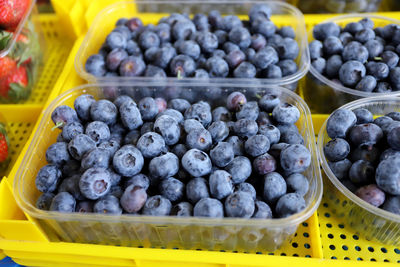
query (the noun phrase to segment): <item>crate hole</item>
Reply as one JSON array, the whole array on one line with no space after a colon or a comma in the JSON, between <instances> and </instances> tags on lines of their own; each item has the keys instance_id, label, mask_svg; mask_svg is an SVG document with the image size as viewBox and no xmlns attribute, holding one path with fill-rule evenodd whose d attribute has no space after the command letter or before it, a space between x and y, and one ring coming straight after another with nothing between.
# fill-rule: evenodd
<instances>
[{"instance_id":1,"label":"crate hole","mask_svg":"<svg viewBox=\"0 0 400 267\"><path fill-rule=\"evenodd\" d=\"M330 217L330 214L329 213L325 213L324 216L328 218Z\"/></svg>"},{"instance_id":2,"label":"crate hole","mask_svg":"<svg viewBox=\"0 0 400 267\"><path fill-rule=\"evenodd\" d=\"M372 258L371 257L370 261L376 262L376 259Z\"/></svg>"},{"instance_id":3,"label":"crate hole","mask_svg":"<svg viewBox=\"0 0 400 267\"><path fill-rule=\"evenodd\" d=\"M299 245L295 242L293 242L292 245L292 247L297 248L298 246Z\"/></svg>"},{"instance_id":4,"label":"crate hole","mask_svg":"<svg viewBox=\"0 0 400 267\"><path fill-rule=\"evenodd\" d=\"M323 203L324 208L325 207L328 207L328 204L327 203Z\"/></svg>"},{"instance_id":5,"label":"crate hole","mask_svg":"<svg viewBox=\"0 0 400 267\"><path fill-rule=\"evenodd\" d=\"M345 245L344 246L343 244L342 249L346 251L348 250L348 247Z\"/></svg>"},{"instance_id":6,"label":"crate hole","mask_svg":"<svg viewBox=\"0 0 400 267\"><path fill-rule=\"evenodd\" d=\"M303 232L303 236L307 238L309 237L309 234L305 232L304 234Z\"/></svg>"},{"instance_id":7,"label":"crate hole","mask_svg":"<svg viewBox=\"0 0 400 267\"><path fill-rule=\"evenodd\" d=\"M382 249L381 247L381 250L383 253L387 253L387 249L383 247Z\"/></svg>"},{"instance_id":8,"label":"crate hole","mask_svg":"<svg viewBox=\"0 0 400 267\"><path fill-rule=\"evenodd\" d=\"M374 252L374 248L372 247L368 247L368 249L370 252Z\"/></svg>"},{"instance_id":9,"label":"crate hole","mask_svg":"<svg viewBox=\"0 0 400 267\"><path fill-rule=\"evenodd\" d=\"M304 227L308 227L308 223L307 222L303 222L302 224Z\"/></svg>"},{"instance_id":10,"label":"crate hole","mask_svg":"<svg viewBox=\"0 0 400 267\"><path fill-rule=\"evenodd\" d=\"M333 256L332 256L331 259L335 259L336 261L337 257Z\"/></svg>"},{"instance_id":11,"label":"crate hole","mask_svg":"<svg viewBox=\"0 0 400 267\"><path fill-rule=\"evenodd\" d=\"M333 239L335 237L331 234L328 234L328 238Z\"/></svg>"},{"instance_id":12,"label":"crate hole","mask_svg":"<svg viewBox=\"0 0 400 267\"><path fill-rule=\"evenodd\" d=\"M360 256L359 258L358 256L357 261L363 261L363 260Z\"/></svg>"},{"instance_id":13,"label":"crate hole","mask_svg":"<svg viewBox=\"0 0 400 267\"><path fill-rule=\"evenodd\" d=\"M400 254L400 250L397 248L395 248L394 251L396 254Z\"/></svg>"},{"instance_id":14,"label":"crate hole","mask_svg":"<svg viewBox=\"0 0 400 267\"><path fill-rule=\"evenodd\" d=\"M360 239L359 238L358 235L353 235L353 239L356 240Z\"/></svg>"},{"instance_id":15,"label":"crate hole","mask_svg":"<svg viewBox=\"0 0 400 267\"><path fill-rule=\"evenodd\" d=\"M385 259L384 258L384 262L391 262L389 260Z\"/></svg>"},{"instance_id":16,"label":"crate hole","mask_svg":"<svg viewBox=\"0 0 400 267\"><path fill-rule=\"evenodd\" d=\"M279 254L282 256L286 256L286 254L284 253Z\"/></svg>"},{"instance_id":17,"label":"crate hole","mask_svg":"<svg viewBox=\"0 0 400 267\"><path fill-rule=\"evenodd\" d=\"M339 236L343 239L346 239L346 235L342 234Z\"/></svg>"},{"instance_id":18,"label":"crate hole","mask_svg":"<svg viewBox=\"0 0 400 267\"><path fill-rule=\"evenodd\" d=\"M274 255L274 253L270 252L272 253L268 253L268 255Z\"/></svg>"},{"instance_id":19,"label":"crate hole","mask_svg":"<svg viewBox=\"0 0 400 267\"><path fill-rule=\"evenodd\" d=\"M361 248L359 246L355 246L355 250L357 251L361 251Z\"/></svg>"},{"instance_id":20,"label":"crate hole","mask_svg":"<svg viewBox=\"0 0 400 267\"><path fill-rule=\"evenodd\" d=\"M311 258L311 256L309 255L305 255L306 258Z\"/></svg>"},{"instance_id":21,"label":"crate hole","mask_svg":"<svg viewBox=\"0 0 400 267\"><path fill-rule=\"evenodd\" d=\"M332 224L328 223L325 225L329 228L332 228Z\"/></svg>"},{"instance_id":22,"label":"crate hole","mask_svg":"<svg viewBox=\"0 0 400 267\"><path fill-rule=\"evenodd\" d=\"M333 245L331 245L328 247L332 250L335 250L337 248Z\"/></svg>"},{"instance_id":23,"label":"crate hole","mask_svg":"<svg viewBox=\"0 0 400 267\"><path fill-rule=\"evenodd\" d=\"M344 260L350 260L350 258L348 257L344 257Z\"/></svg>"},{"instance_id":24,"label":"crate hole","mask_svg":"<svg viewBox=\"0 0 400 267\"><path fill-rule=\"evenodd\" d=\"M310 245L307 243L305 243L304 246L307 250L308 249L310 248Z\"/></svg>"}]
</instances>

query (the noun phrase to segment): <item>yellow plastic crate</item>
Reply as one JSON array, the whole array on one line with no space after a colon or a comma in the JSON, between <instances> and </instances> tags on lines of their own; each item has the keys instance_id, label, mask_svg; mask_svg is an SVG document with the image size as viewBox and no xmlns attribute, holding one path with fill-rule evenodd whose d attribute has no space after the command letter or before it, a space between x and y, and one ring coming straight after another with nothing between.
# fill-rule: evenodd
<instances>
[{"instance_id":1,"label":"yellow plastic crate","mask_svg":"<svg viewBox=\"0 0 400 267\"><path fill-rule=\"evenodd\" d=\"M4 236L0 241L0 247L6 255L12 257L17 263L32 266L154 266L201 266L208 267L235 266L315 266L319 265L330 266L338 265L345 266L399 266L394 263L400 263L400 248L368 241L354 234L352 230L338 218L329 213L328 201L323 199L317 213L312 216L307 222L299 226L298 230L291 244L286 245L271 255L262 255L239 253L186 250L133 248L71 243L58 243L48 242L46 237L37 226L34 220L26 215L16 206L10 186L15 175L12 170L8 178L3 180L0 184L0 205L7 202L7 207L10 211L5 214L0 212L0 236ZM73 65L76 53L83 39L79 38L75 43L70 55L49 99L49 101L61 93L84 82L75 72ZM311 27L320 21L326 19L330 15L305 16L307 27ZM314 114L313 119L315 134L318 132L327 115L321 114ZM400 18L400 13L387 13L391 17ZM16 165L23 158L19 157ZM4 232L10 233L5 238ZM21 153L25 152L26 146Z\"/></svg>"}]
</instances>

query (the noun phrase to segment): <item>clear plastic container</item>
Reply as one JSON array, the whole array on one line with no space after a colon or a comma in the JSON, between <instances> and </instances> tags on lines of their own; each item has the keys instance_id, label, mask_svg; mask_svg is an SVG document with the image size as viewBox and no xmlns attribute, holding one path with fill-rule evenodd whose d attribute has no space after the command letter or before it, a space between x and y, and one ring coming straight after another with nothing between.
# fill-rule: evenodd
<instances>
[{"instance_id":1,"label":"clear plastic container","mask_svg":"<svg viewBox=\"0 0 400 267\"><path fill-rule=\"evenodd\" d=\"M379 10L381 2L381 0L328 0L324 1L306 0L298 0L297 7L304 13L352 13L371 12L375 12Z\"/></svg>"},{"instance_id":2,"label":"clear plastic container","mask_svg":"<svg viewBox=\"0 0 400 267\"><path fill-rule=\"evenodd\" d=\"M322 194L322 180L317 155L312 121L310 112L304 101L296 94L284 88L272 86L265 87L250 85L244 88L236 84L220 84L216 85L208 83L190 84L182 82L176 83L144 83L139 81L134 85L127 85L111 83L85 85L69 90L57 98L47 107L24 157L16 173L14 183L14 192L19 205L29 216L36 219L51 241L59 241L131 246L216 250L256 252L261 251L274 251L291 239L299 224L303 222L315 212L320 202ZM206 100L213 106L225 103L228 95L232 92L238 90L243 92L247 98L255 100L267 92L274 92L280 95L281 100L295 105L299 108L301 116L297 124L300 132L304 136L305 144L312 153L312 164L304 174L309 178L310 186L309 192L305 196L307 207L301 212L290 217L281 219L250 219L226 218L218 219L190 217L186 218L168 216L164 217L134 216L130 215L114 216L99 214L84 214L74 213L69 214L39 210L35 207L35 203L40 194L35 185L35 178L39 169L46 164L45 153L48 146L55 142L57 135L57 131L51 131L53 124L50 117L53 110L60 105L66 105L73 106L73 101L80 95L86 93L92 94L97 98L113 98L120 94L128 94L137 100L145 96L172 98L182 97L192 101Z\"/></svg>"},{"instance_id":3,"label":"clear plastic container","mask_svg":"<svg viewBox=\"0 0 400 267\"><path fill-rule=\"evenodd\" d=\"M303 97L313 113L329 114L334 110L347 103L361 98L375 96L392 95L390 96L400 95L400 91L395 91L388 93L377 93L373 92L369 93L349 88L338 84L319 73L313 66L310 66L310 72L306 75L304 83L302 86L303 93ZM319 23L334 22L343 27L350 22L356 22L365 17L370 18L375 23L375 27L380 27L389 24L400 24L399 20L388 18L381 16L371 15L356 14L354 15L348 15L338 16ZM310 42L314 39L312 34L313 28L308 31L308 37Z\"/></svg>"},{"instance_id":4,"label":"clear plastic container","mask_svg":"<svg viewBox=\"0 0 400 267\"><path fill-rule=\"evenodd\" d=\"M183 1L147 1L125 2L117 3L104 9L97 15L84 39L75 59L75 68L78 74L84 79L90 82L116 82L120 81L129 82L133 82L138 80L149 81L154 80L154 78L139 77L135 78L125 77L96 77L86 72L85 67L85 63L89 56L98 52L106 37L114 27L117 20L123 17L138 17L146 24L151 23L156 24L163 17L168 15L165 10L174 10L175 5L179 5L179 12L188 14L203 13L207 14L212 10L218 10L224 15L237 15L242 19L248 18L247 14L252 6L257 3L267 3L272 9L272 16L271 20L279 27L286 26L292 26L296 35L295 39L298 43L299 47L299 54L296 60L298 67L298 71L291 75L277 79L269 79L213 78L213 80L223 82L230 82L246 84L257 81L259 84L284 86L292 90L296 89L298 81L307 73L310 63L304 17L300 11L295 7L284 2L274 1L240 1L236 0L232 1ZM163 10L163 13L150 13L142 10ZM175 81L179 78L166 78L171 81ZM180 80L193 80L193 78L184 78Z\"/></svg>"},{"instance_id":5,"label":"clear plastic container","mask_svg":"<svg viewBox=\"0 0 400 267\"><path fill-rule=\"evenodd\" d=\"M371 205L358 197L342 184L336 176L332 172L324 155L323 147L330 139L327 134L326 129L326 120L322 126L318 136L318 140L317 144L323 170L324 190L324 197L329 202L328 206L332 209L332 213L346 221L357 233L363 236L368 240L375 240L388 245L400 245L400 215L397 215ZM374 97L362 99L346 104L342 108L353 110L359 108L365 108L372 112L377 117L382 116L390 112L400 110L400 97L387 97Z\"/></svg>"},{"instance_id":6,"label":"clear plastic container","mask_svg":"<svg viewBox=\"0 0 400 267\"><path fill-rule=\"evenodd\" d=\"M0 113L0 181L7 173L7 171L10 164L11 158L10 144L9 133L9 128L8 128L6 119L5 119L3 114Z\"/></svg>"},{"instance_id":7,"label":"clear plastic container","mask_svg":"<svg viewBox=\"0 0 400 267\"><path fill-rule=\"evenodd\" d=\"M8 81L0 83L0 103L19 103L29 98L33 86L38 75L40 65L45 53L45 48L44 39L40 28L38 12L35 5L36 1L31 0L26 12L15 30L10 33L0 29L0 38L4 45L0 47L0 60L13 61L13 70L5 77L4 73L0 73L0 79Z\"/></svg>"}]
</instances>

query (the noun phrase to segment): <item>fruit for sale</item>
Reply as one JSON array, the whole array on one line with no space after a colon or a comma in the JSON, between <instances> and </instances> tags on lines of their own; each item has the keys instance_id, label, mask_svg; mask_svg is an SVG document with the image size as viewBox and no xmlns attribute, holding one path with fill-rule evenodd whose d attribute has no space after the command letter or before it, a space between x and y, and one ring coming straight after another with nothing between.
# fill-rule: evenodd
<instances>
[{"instance_id":1,"label":"fruit for sale","mask_svg":"<svg viewBox=\"0 0 400 267\"><path fill-rule=\"evenodd\" d=\"M309 180L303 173L310 165L311 155L307 147L301 144L282 143L286 136L300 134L295 124L300 117L300 111L296 106L281 101L277 95L271 94L259 96L260 101L248 101L243 93L237 91L229 94L224 105L215 107L204 101L193 102L175 97L167 103L166 99L147 96L135 100L128 96L119 96L113 102L107 99L96 100L93 96L85 94L75 98L74 109L68 106L59 106L53 112L51 118L62 134L56 143L50 145L46 152L47 163L37 174L36 183L38 190L44 193L37 201L37 208L63 212L89 212L116 215L124 213L157 216L196 216L217 218L226 217L254 218L261 219L286 217L305 209L304 197L309 189ZM334 160L344 160L349 153L346 141L338 138L326 149ZM363 164L353 172L366 173ZM377 140L376 136L370 135L366 143ZM236 21L227 19L227 28ZM361 142L356 137L351 143ZM259 16L265 16L265 12L260 12ZM185 34L177 30L175 34ZM344 127L335 126L340 130ZM369 126L366 131L372 131ZM397 118L397 114L390 115Z\"/></svg>"},{"instance_id":2,"label":"fruit for sale","mask_svg":"<svg viewBox=\"0 0 400 267\"><path fill-rule=\"evenodd\" d=\"M326 128L328 134L332 139L324 147L324 155L327 160L330 168L334 174L342 183L359 197L371 205L396 213L396 196L400 196L400 152L398 144L398 135L400 126L395 119L399 119L398 112L392 112L380 117L373 119L373 114L368 109L362 108L358 108L353 111L348 109L339 109L332 113L328 120Z\"/></svg>"},{"instance_id":3,"label":"fruit for sale","mask_svg":"<svg viewBox=\"0 0 400 267\"><path fill-rule=\"evenodd\" d=\"M298 69L295 61L299 54L299 48L293 28L286 26L278 29L270 19L272 11L267 4L255 4L250 10L248 15L249 21L241 21L237 16L231 15L223 16L216 10L209 11L209 15L198 13L191 19L185 14L174 13L167 17L160 19L156 26L151 24L145 26L139 18L126 19L122 18L118 20L114 29L107 36L104 43L98 53L88 57L85 64L85 70L90 74L97 77L111 77L120 76L137 77L141 76L150 77L192 77L200 79L231 77L242 78L281 78L295 73ZM267 10L268 15L260 15L259 10Z\"/></svg>"}]
</instances>

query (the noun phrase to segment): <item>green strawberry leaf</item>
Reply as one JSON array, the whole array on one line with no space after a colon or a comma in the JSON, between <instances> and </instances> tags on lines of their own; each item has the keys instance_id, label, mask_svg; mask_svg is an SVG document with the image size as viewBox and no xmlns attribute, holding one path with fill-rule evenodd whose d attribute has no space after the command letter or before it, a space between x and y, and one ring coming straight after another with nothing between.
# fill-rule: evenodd
<instances>
[{"instance_id":1,"label":"green strawberry leaf","mask_svg":"<svg viewBox=\"0 0 400 267\"><path fill-rule=\"evenodd\" d=\"M29 96L30 91L28 88L17 83L10 83L9 85L10 89L8 92L8 94L9 98L13 100L13 102L18 102L25 99Z\"/></svg>"},{"instance_id":2,"label":"green strawberry leaf","mask_svg":"<svg viewBox=\"0 0 400 267\"><path fill-rule=\"evenodd\" d=\"M9 32L5 31L0 31L0 50L1 50L5 49L10 41L11 41L13 34Z\"/></svg>"}]
</instances>

